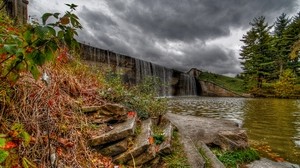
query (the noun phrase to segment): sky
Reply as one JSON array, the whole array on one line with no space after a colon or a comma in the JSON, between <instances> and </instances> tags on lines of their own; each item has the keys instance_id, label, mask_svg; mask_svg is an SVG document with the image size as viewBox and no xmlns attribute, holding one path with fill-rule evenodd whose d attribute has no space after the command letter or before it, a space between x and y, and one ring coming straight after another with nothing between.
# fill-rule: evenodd
<instances>
[{"instance_id":1,"label":"sky","mask_svg":"<svg viewBox=\"0 0 300 168\"><path fill-rule=\"evenodd\" d=\"M250 27L249 23L256 17L265 16L269 24L272 25L278 16L283 12L291 17L300 11L299 4L299 0L54 0L50 1L46 0L29 0L29 16L36 18L40 18L44 12L57 12L64 13L68 8L65 4L69 4L73 3L78 5L75 13L80 19L83 29L79 31L78 41L100 48L148 61L174 69L182 71L187 71L192 68L196 68L201 70L229 76L234 76L242 72L239 56L241 46L243 45L240 40Z\"/></svg>"}]
</instances>

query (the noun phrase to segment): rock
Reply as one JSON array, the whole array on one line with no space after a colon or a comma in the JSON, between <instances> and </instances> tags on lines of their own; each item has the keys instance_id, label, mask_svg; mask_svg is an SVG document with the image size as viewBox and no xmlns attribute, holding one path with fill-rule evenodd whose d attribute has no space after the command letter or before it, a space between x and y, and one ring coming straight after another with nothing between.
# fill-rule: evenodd
<instances>
[{"instance_id":1,"label":"rock","mask_svg":"<svg viewBox=\"0 0 300 168\"><path fill-rule=\"evenodd\" d=\"M88 113L93 113L98 111L101 107L102 106L85 106L81 107L81 110L82 112L87 114Z\"/></svg>"},{"instance_id":2,"label":"rock","mask_svg":"<svg viewBox=\"0 0 300 168\"><path fill-rule=\"evenodd\" d=\"M129 136L134 134L135 127L136 123L136 114L134 117L128 118L126 122L114 125L112 130L106 133L99 135L94 135L89 141L89 145L91 146L95 146L102 145L116 141L123 139Z\"/></svg>"},{"instance_id":3,"label":"rock","mask_svg":"<svg viewBox=\"0 0 300 168\"><path fill-rule=\"evenodd\" d=\"M152 145L143 153L137 157L135 159L134 157L134 162L133 162L133 160L130 160L128 163L128 165L132 166L134 165L133 163L137 166L143 165L143 164L148 162L152 160L156 157L156 150L155 152L156 148L155 150L156 145L152 144L154 145Z\"/></svg>"},{"instance_id":4,"label":"rock","mask_svg":"<svg viewBox=\"0 0 300 168\"><path fill-rule=\"evenodd\" d=\"M109 156L112 157L122 153L126 151L128 146L128 139L125 139L121 141L111 145L107 147L100 150L100 153L105 156Z\"/></svg>"},{"instance_id":5,"label":"rock","mask_svg":"<svg viewBox=\"0 0 300 168\"><path fill-rule=\"evenodd\" d=\"M142 122L142 124L141 133L136 137L133 147L125 152L117 156L113 159L115 163L127 163L130 159L135 158L140 155L150 146L149 139L150 138L152 133L151 130L151 126L152 124L151 119L149 119Z\"/></svg>"},{"instance_id":6,"label":"rock","mask_svg":"<svg viewBox=\"0 0 300 168\"><path fill-rule=\"evenodd\" d=\"M91 122L94 124L113 123L111 124L123 122L126 120L127 116L127 113L126 108L118 104L109 104L109 103L101 106L85 106L81 108L81 111L86 114L93 118L91 119Z\"/></svg>"},{"instance_id":7,"label":"rock","mask_svg":"<svg viewBox=\"0 0 300 168\"><path fill-rule=\"evenodd\" d=\"M118 104L106 104L102 106L101 107L101 108L97 110L99 114L109 116L114 116L116 115L121 116L125 116L127 115L127 111L126 111L125 107Z\"/></svg>"},{"instance_id":8,"label":"rock","mask_svg":"<svg viewBox=\"0 0 300 168\"><path fill-rule=\"evenodd\" d=\"M199 147L199 149L203 152L201 153L202 157L206 157L209 161L210 162L210 166L214 168L225 168L225 167L222 162L218 160L218 159L207 146L206 144L202 143L200 143L198 147Z\"/></svg>"},{"instance_id":9,"label":"rock","mask_svg":"<svg viewBox=\"0 0 300 168\"><path fill-rule=\"evenodd\" d=\"M245 130L228 130L226 131L219 131L217 136L213 143L214 144L218 146L223 150L230 151L240 149L244 149L248 147L249 147L248 140L248 138Z\"/></svg>"},{"instance_id":10,"label":"rock","mask_svg":"<svg viewBox=\"0 0 300 168\"><path fill-rule=\"evenodd\" d=\"M163 131L163 133L165 138L162 144L159 145L153 144L141 155L136 158L135 159L135 163L137 166L142 165L154 159L158 156L157 153L161 153L167 155L165 154L169 154L172 152L171 147L171 142L173 130L173 125L169 122L165 127ZM133 165L133 161L131 160L127 163L132 166Z\"/></svg>"},{"instance_id":11,"label":"rock","mask_svg":"<svg viewBox=\"0 0 300 168\"><path fill-rule=\"evenodd\" d=\"M172 124L176 126L183 135L189 136L196 145L199 140L199 142L203 142L206 144L211 144L215 140L218 135L219 131L240 130L240 128L238 128L234 122L230 121L217 119L207 118L195 116L186 116L170 113L166 113L165 117L170 120Z\"/></svg>"},{"instance_id":12,"label":"rock","mask_svg":"<svg viewBox=\"0 0 300 168\"><path fill-rule=\"evenodd\" d=\"M255 161L250 164L247 165L248 168L300 168L300 165L293 164L288 162L275 162L265 158L262 158L262 159Z\"/></svg>"},{"instance_id":13,"label":"rock","mask_svg":"<svg viewBox=\"0 0 300 168\"><path fill-rule=\"evenodd\" d=\"M183 145L184 149L184 150L188 159L188 162L191 168L205 168L205 161L203 157L202 157L198 151L198 150L191 138L187 136L184 136L180 135L180 140ZM181 135L181 131L179 129L180 133Z\"/></svg>"},{"instance_id":14,"label":"rock","mask_svg":"<svg viewBox=\"0 0 300 168\"><path fill-rule=\"evenodd\" d=\"M159 149L158 152L161 153L166 154L170 154L172 151L171 147L171 143L173 131L173 125L170 123L168 123L163 132L163 134L165 138L162 144L159 145Z\"/></svg>"}]
</instances>

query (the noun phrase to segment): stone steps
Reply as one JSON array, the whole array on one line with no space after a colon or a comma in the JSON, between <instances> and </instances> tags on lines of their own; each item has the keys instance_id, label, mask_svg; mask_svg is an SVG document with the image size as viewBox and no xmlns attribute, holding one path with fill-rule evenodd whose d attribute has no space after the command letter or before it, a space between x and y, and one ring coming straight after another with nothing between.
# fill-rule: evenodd
<instances>
[{"instance_id":1,"label":"stone steps","mask_svg":"<svg viewBox=\"0 0 300 168\"><path fill-rule=\"evenodd\" d=\"M154 144L151 144L147 150L141 155L134 159L135 165L138 166L142 165L154 159L161 154L168 155L166 154L171 154L172 150L171 149L171 142L173 131L173 125L170 123L168 123L165 127L163 131L163 133L165 138L162 144L158 145ZM133 164L133 160L128 161L128 165L132 166Z\"/></svg>"},{"instance_id":2,"label":"stone steps","mask_svg":"<svg viewBox=\"0 0 300 168\"><path fill-rule=\"evenodd\" d=\"M113 124L106 122L106 120L101 120L105 122L99 122L99 124L109 125L112 129L107 132L99 131L93 134L88 142L90 146L96 149L100 153L105 156L112 157L115 164L120 164L132 166L134 165L139 166L146 164L152 166L150 162L154 160L160 160L160 154L166 155L171 153L171 143L173 131L173 126L168 120L164 124L162 131L164 135L164 139L163 143L158 145L149 140L153 137L152 126L152 120L148 119L143 121L138 121L136 114L132 115L132 112L126 114L126 118L124 121L124 109L118 105L115 107L111 104L110 105L86 107L82 108L82 112L84 112L88 117L89 122L94 124L98 123L99 117L106 116L110 119L110 118L119 119L115 116L122 116L122 120ZM120 112L115 112L112 110L117 110Z\"/></svg>"},{"instance_id":3,"label":"stone steps","mask_svg":"<svg viewBox=\"0 0 300 168\"><path fill-rule=\"evenodd\" d=\"M150 145L150 144L149 140L152 135L152 131L151 128L152 124L151 119L149 119L144 121L143 120L141 127L141 132L137 137L134 142L134 144L130 149L123 153L115 157L113 160L116 163L126 163L131 159L135 158L143 153L147 150Z\"/></svg>"}]
</instances>

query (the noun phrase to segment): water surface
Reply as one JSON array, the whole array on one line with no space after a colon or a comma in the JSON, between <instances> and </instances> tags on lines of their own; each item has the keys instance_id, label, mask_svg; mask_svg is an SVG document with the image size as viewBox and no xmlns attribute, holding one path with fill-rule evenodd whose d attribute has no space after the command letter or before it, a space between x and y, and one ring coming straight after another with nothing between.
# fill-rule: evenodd
<instances>
[{"instance_id":1,"label":"water surface","mask_svg":"<svg viewBox=\"0 0 300 168\"><path fill-rule=\"evenodd\" d=\"M170 98L168 111L185 115L191 115L231 120L239 124L242 128L246 129L251 145L259 149L264 157L277 160L281 160L282 158L287 161L300 164L300 100L270 99L258 99L250 98L252 99L240 98L225 98L203 97L177 97L173 98Z\"/></svg>"}]
</instances>

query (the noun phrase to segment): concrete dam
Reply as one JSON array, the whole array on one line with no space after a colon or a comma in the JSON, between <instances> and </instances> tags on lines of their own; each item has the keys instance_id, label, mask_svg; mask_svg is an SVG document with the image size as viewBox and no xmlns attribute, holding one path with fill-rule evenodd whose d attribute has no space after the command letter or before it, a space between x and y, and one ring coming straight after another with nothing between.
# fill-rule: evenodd
<instances>
[{"instance_id":1,"label":"concrete dam","mask_svg":"<svg viewBox=\"0 0 300 168\"><path fill-rule=\"evenodd\" d=\"M135 58L129 56L118 54L114 52L107 50L100 49L95 47L84 44L80 44L81 48L81 55L82 59L96 65L101 65L105 64L111 67L111 69L115 71L122 68L122 72L125 82L131 84L136 84L140 82L144 79L149 76L156 77L159 79L160 83L158 90L160 96L180 96L201 95L202 91L200 83L196 78L197 77L190 74L171 69L155 64Z\"/></svg>"}]
</instances>

